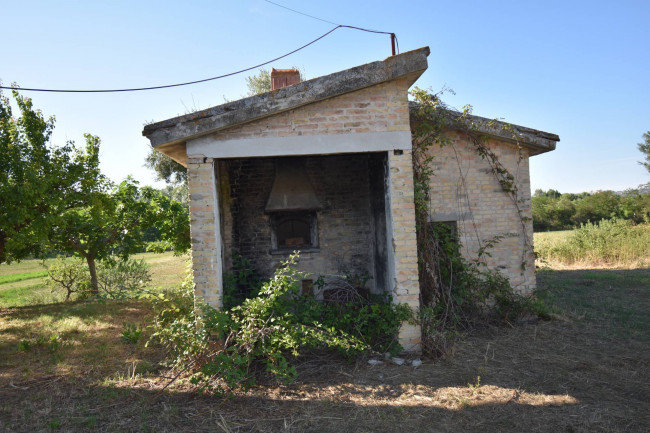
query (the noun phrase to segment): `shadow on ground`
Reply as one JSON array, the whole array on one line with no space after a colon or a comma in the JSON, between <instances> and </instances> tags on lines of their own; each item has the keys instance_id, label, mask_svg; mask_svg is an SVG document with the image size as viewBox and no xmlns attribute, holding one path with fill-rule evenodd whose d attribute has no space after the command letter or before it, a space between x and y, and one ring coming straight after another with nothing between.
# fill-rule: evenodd
<instances>
[{"instance_id":1,"label":"shadow on ground","mask_svg":"<svg viewBox=\"0 0 650 433\"><path fill-rule=\"evenodd\" d=\"M332 432L434 431L575 432L649 432L650 371L649 326L650 270L614 271L573 270L569 271L542 271L538 275L542 296L553 300L559 308L555 320L507 329L486 329L457 344L452 354L442 360L425 362L420 368L389 365L348 364L334 359L306 359L299 367L301 381L288 386L266 385L226 398L198 393L182 383L161 391L164 380L153 375L129 376L128 371L110 378L67 376L33 377L29 380L0 383L0 428L9 431L82 431L94 429L104 431Z\"/></svg>"}]
</instances>

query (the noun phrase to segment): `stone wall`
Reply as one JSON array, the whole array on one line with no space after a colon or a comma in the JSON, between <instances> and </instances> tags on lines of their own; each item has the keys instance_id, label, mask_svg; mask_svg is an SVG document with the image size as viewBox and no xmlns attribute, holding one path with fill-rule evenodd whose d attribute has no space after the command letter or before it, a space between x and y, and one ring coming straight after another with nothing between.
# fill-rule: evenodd
<instances>
[{"instance_id":1,"label":"stone wall","mask_svg":"<svg viewBox=\"0 0 650 433\"><path fill-rule=\"evenodd\" d=\"M519 192L521 216L509 195L502 190L487 161L478 156L467 136L459 132L448 132L453 144L442 148L432 147L434 175L431 179L431 213L433 221L456 221L463 254L466 259L471 260L476 258L480 247L488 240L499 237L498 243L488 251L492 255L484 257L489 267L498 270L508 277L516 291L529 295L535 287L534 258L532 250L532 219L530 199L529 156L528 151L508 142L492 139L486 144L498 157L501 163L515 176ZM524 223L525 229L522 225L522 216L530 219ZM531 247L524 253L525 243Z\"/></svg>"}]
</instances>

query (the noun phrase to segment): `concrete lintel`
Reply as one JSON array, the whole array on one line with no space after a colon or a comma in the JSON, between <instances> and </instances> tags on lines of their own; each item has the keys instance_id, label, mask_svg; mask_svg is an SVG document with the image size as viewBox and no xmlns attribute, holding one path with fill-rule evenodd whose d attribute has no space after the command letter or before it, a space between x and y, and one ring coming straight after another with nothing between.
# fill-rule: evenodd
<instances>
[{"instance_id":1,"label":"concrete lintel","mask_svg":"<svg viewBox=\"0 0 650 433\"><path fill-rule=\"evenodd\" d=\"M215 158L268 157L273 156L314 155L373 152L411 149L412 145L410 131L392 131L388 132L374 132L350 134L329 134L275 137L267 137L247 139L217 140L210 136L187 141L187 152L189 156L198 155Z\"/></svg>"},{"instance_id":2,"label":"concrete lintel","mask_svg":"<svg viewBox=\"0 0 650 433\"><path fill-rule=\"evenodd\" d=\"M463 212L446 212L448 213L438 212L433 214L429 216L429 222L442 222L459 221L468 220L472 218L472 214L468 210Z\"/></svg>"}]
</instances>

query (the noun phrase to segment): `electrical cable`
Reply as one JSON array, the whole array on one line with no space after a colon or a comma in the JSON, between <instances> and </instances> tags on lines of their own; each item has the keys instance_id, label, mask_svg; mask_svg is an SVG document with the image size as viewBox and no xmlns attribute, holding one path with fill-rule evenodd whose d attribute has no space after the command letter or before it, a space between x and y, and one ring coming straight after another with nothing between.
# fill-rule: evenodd
<instances>
[{"instance_id":1,"label":"electrical cable","mask_svg":"<svg viewBox=\"0 0 650 433\"><path fill-rule=\"evenodd\" d=\"M266 2L304 16L324 22L342 27L350 28L373 33L386 34L392 35L392 33L388 32L375 30L362 28L353 26L340 24L321 18L299 11L288 7L270 0L263 0Z\"/></svg>"},{"instance_id":2,"label":"electrical cable","mask_svg":"<svg viewBox=\"0 0 650 433\"><path fill-rule=\"evenodd\" d=\"M327 36L339 28L345 26L337 26L329 31L308 43L288 53L257 65L233 72L209 78L174 84L147 87L120 89L83 90L57 89L29 88L24 88L20 87L15 89L21 91L50 92L55 93L104 93L127 92L153 90L191 85L215 80L231 76L259 68L268 64L286 57L299 51L311 45ZM0 89L14 89L13 87L0 85Z\"/></svg>"},{"instance_id":3,"label":"electrical cable","mask_svg":"<svg viewBox=\"0 0 650 433\"><path fill-rule=\"evenodd\" d=\"M278 57L250 67L233 72L213 77L197 80L180 83L165 85L135 88L115 89L96 89L92 90L56 89L34 88L28 88L5 86L0 85L0 89L5 89L21 91L45 92L56 93L106 93L129 92L163 89L190 85L217 80L253 70L289 56L304 49L327 36L340 28L348 28L371 33L382 34L388 34L395 38L399 51L399 45L397 42L397 38L393 33L389 32L363 28L355 26L339 24L310 15L301 12L271 1L265 0L267 2L299 14L337 26L317 38L302 46Z\"/></svg>"},{"instance_id":4,"label":"electrical cable","mask_svg":"<svg viewBox=\"0 0 650 433\"><path fill-rule=\"evenodd\" d=\"M338 25L340 24L330 21L311 15L296 10L275 2L268 0L263 0L266 1L266 2L282 8L286 9L295 13L315 19L324 22L334 25Z\"/></svg>"},{"instance_id":5,"label":"electrical cable","mask_svg":"<svg viewBox=\"0 0 650 433\"><path fill-rule=\"evenodd\" d=\"M399 53L399 44L396 36L394 33L381 31L362 28L357 27L353 26L340 24L312 15L291 8L276 2L269 0L263 0L266 2L279 7L293 12L310 18L338 26L343 27L360 30L373 33L383 34L387 34L394 38L397 48L396 53Z\"/></svg>"}]
</instances>

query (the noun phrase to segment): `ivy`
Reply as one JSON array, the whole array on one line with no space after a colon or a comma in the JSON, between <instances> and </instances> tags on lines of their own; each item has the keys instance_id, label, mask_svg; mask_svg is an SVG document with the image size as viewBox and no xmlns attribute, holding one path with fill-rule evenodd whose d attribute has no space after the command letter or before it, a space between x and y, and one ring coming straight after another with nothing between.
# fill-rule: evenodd
<instances>
[{"instance_id":1,"label":"ivy","mask_svg":"<svg viewBox=\"0 0 650 433\"><path fill-rule=\"evenodd\" d=\"M435 355L445 354L452 342L463 332L481 324L492 323L512 323L514 319L533 312L544 313L542 306L533 298L528 298L515 294L507 278L496 271L488 269L485 258L490 256L490 251L501 239L501 235L483 240L477 230L476 235L479 245L476 261L468 262L460 255L458 239L445 227L430 224L430 201L434 154L430 148L451 146L457 156L453 141L448 136L449 131L458 131L467 137L471 149L490 165L490 171L496 179L505 195L509 197L519 216L524 240L522 247L522 271L526 264L526 255L533 249L526 226L530 220L524 214L522 207L525 203L517 184L517 179L503 164L496 153L488 147L486 135L480 131L497 129L510 133L518 148L517 167L524 158L513 127L498 121L479 122L471 115L472 107L467 105L461 112L452 110L441 100L442 92L435 94L415 87L411 94L415 100L412 110L412 129L415 205L421 299L420 318L423 330L423 342L425 350ZM467 192L466 181L461 173L461 187Z\"/></svg>"}]
</instances>

